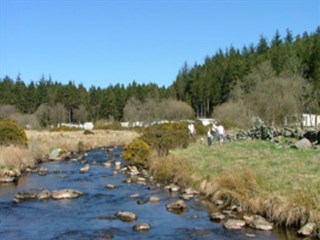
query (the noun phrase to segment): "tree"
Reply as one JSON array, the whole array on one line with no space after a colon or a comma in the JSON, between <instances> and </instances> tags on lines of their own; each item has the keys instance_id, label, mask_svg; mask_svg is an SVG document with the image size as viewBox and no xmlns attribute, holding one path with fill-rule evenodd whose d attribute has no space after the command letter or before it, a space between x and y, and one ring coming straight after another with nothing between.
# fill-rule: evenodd
<instances>
[{"instance_id":1,"label":"tree","mask_svg":"<svg viewBox=\"0 0 320 240\"><path fill-rule=\"evenodd\" d=\"M263 55L268 53L269 48L268 43L266 39L262 34L260 37L260 40L257 46L256 53L259 55Z\"/></svg>"},{"instance_id":2,"label":"tree","mask_svg":"<svg viewBox=\"0 0 320 240\"><path fill-rule=\"evenodd\" d=\"M79 123L83 123L87 121L88 117L88 111L87 111L85 106L84 105L80 105L77 109L74 110L74 114L73 117L75 122Z\"/></svg>"},{"instance_id":3,"label":"tree","mask_svg":"<svg viewBox=\"0 0 320 240\"><path fill-rule=\"evenodd\" d=\"M7 105L0 105L0 120L3 120L10 117L12 115L17 113L17 110L15 106L14 105L10 105L6 104Z\"/></svg>"},{"instance_id":4,"label":"tree","mask_svg":"<svg viewBox=\"0 0 320 240\"><path fill-rule=\"evenodd\" d=\"M97 88L93 86L89 88L89 97L90 113L91 119L95 122L100 118L99 115L99 111L101 104L101 99L102 91L99 87Z\"/></svg>"},{"instance_id":5,"label":"tree","mask_svg":"<svg viewBox=\"0 0 320 240\"><path fill-rule=\"evenodd\" d=\"M48 127L50 123L50 106L46 103L42 103L37 109L35 113L36 117L37 117L38 121L42 127Z\"/></svg>"},{"instance_id":6,"label":"tree","mask_svg":"<svg viewBox=\"0 0 320 240\"><path fill-rule=\"evenodd\" d=\"M192 119L194 118L194 112L191 106L184 102L172 99L166 99L161 102L160 103L158 108L159 110L159 119L172 120Z\"/></svg>"},{"instance_id":7,"label":"tree","mask_svg":"<svg viewBox=\"0 0 320 240\"><path fill-rule=\"evenodd\" d=\"M16 81L12 90L13 91L14 99L14 103L20 112L25 113L27 113L27 108L28 108L26 99L27 93L26 89L27 89L25 84L20 77L20 74L19 74L16 79Z\"/></svg>"},{"instance_id":8,"label":"tree","mask_svg":"<svg viewBox=\"0 0 320 240\"><path fill-rule=\"evenodd\" d=\"M1 81L0 82L0 105L8 104L13 105L15 104L14 94L13 90L14 86L14 82L9 76L5 76L3 80Z\"/></svg>"},{"instance_id":9,"label":"tree","mask_svg":"<svg viewBox=\"0 0 320 240\"><path fill-rule=\"evenodd\" d=\"M141 112L142 105L141 101L137 99L134 97L130 97L127 102L124 108L124 120L130 122L139 121L143 120L140 115L140 110Z\"/></svg>"},{"instance_id":10,"label":"tree","mask_svg":"<svg viewBox=\"0 0 320 240\"><path fill-rule=\"evenodd\" d=\"M68 112L62 103L57 103L55 106L51 107L50 112L50 123L55 126L59 125L58 124L67 122L68 118Z\"/></svg>"},{"instance_id":11,"label":"tree","mask_svg":"<svg viewBox=\"0 0 320 240\"><path fill-rule=\"evenodd\" d=\"M33 81L31 81L29 85L27 86L26 93L26 98L25 96L26 103L26 107L27 113L31 114L32 113L36 110L38 105L37 100L37 90L35 85Z\"/></svg>"}]
</instances>

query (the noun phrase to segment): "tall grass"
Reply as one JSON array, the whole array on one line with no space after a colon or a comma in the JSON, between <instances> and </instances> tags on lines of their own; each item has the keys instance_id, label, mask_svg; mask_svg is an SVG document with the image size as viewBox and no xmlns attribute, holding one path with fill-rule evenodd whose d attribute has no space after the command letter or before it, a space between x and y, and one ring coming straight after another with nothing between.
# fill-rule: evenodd
<instances>
[{"instance_id":1,"label":"tall grass","mask_svg":"<svg viewBox=\"0 0 320 240\"><path fill-rule=\"evenodd\" d=\"M4 168L8 168L20 170L26 168L24 167L29 166L35 164L35 160L33 158L30 152L27 148L10 145L11 146L0 146L0 167Z\"/></svg>"},{"instance_id":2,"label":"tall grass","mask_svg":"<svg viewBox=\"0 0 320 240\"><path fill-rule=\"evenodd\" d=\"M186 149L179 149L172 151L170 157L161 161L171 165L178 165L180 170L169 171L172 176L188 176L183 180L195 186L200 190L207 194L213 201L220 200L224 201L225 206L236 204L240 205L246 211L257 214L261 214L279 225L294 226L300 226L310 221L315 222L318 226L318 232L320 228L320 152L314 149L302 151L294 149L278 149L271 142L263 141L239 141L225 144L220 146L216 143L210 147L205 145L195 144ZM170 163L173 159L179 159L179 161ZM160 162L158 164L162 170L164 168ZM186 168L186 174L182 173Z\"/></svg>"},{"instance_id":3,"label":"tall grass","mask_svg":"<svg viewBox=\"0 0 320 240\"><path fill-rule=\"evenodd\" d=\"M100 130L94 130L92 135L85 135L83 131L61 132L37 131L26 131L29 142L28 148L10 146L0 147L0 168L10 168L15 169L18 171L22 170L27 166L33 166L37 160L46 160L49 153L56 148L61 148L67 151L78 151L81 145L81 150L89 150L91 149L109 146L121 146L127 144L137 137L138 137L138 133L131 131L122 131Z\"/></svg>"},{"instance_id":4,"label":"tall grass","mask_svg":"<svg viewBox=\"0 0 320 240\"><path fill-rule=\"evenodd\" d=\"M135 132L131 131L123 131L101 130L94 130L93 134L87 135L82 131L53 132L43 131L26 131L29 141L29 148L32 154L35 159L45 159L48 154L55 148L61 148L67 151L78 151L81 144L81 150L88 150L102 147L111 146L120 146L125 145L129 143L139 135Z\"/></svg>"}]
</instances>

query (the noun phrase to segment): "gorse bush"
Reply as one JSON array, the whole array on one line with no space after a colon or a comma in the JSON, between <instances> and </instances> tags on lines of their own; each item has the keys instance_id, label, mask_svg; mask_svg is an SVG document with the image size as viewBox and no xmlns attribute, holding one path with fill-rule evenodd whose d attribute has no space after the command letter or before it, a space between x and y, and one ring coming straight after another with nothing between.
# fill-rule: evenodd
<instances>
[{"instance_id":1,"label":"gorse bush","mask_svg":"<svg viewBox=\"0 0 320 240\"><path fill-rule=\"evenodd\" d=\"M156 124L147 128L146 129L141 139L150 145L157 152L159 156L164 156L168 154L170 149L181 148L186 148L189 144L190 139L188 135L188 129L186 123L171 123L167 124Z\"/></svg>"},{"instance_id":2,"label":"gorse bush","mask_svg":"<svg viewBox=\"0 0 320 240\"><path fill-rule=\"evenodd\" d=\"M169 151L176 148L186 148L191 140L188 134L188 129L186 123L170 123L168 124L156 124L145 129L141 132L142 136L126 146L124 151L122 155L122 158L129 161L133 163L133 164L144 165L151 160L151 154L153 150L159 156L164 156L168 155Z\"/></svg>"},{"instance_id":3,"label":"gorse bush","mask_svg":"<svg viewBox=\"0 0 320 240\"><path fill-rule=\"evenodd\" d=\"M19 146L28 146L28 140L26 135L24 129L19 126L16 122L9 120L3 120L5 121L0 121L0 145L9 145L11 144Z\"/></svg>"},{"instance_id":4,"label":"gorse bush","mask_svg":"<svg viewBox=\"0 0 320 240\"><path fill-rule=\"evenodd\" d=\"M133 164L140 165L144 165L148 160L151 153L151 149L149 145L145 142L142 140L138 138L139 139L136 139L132 142L127 145L126 146L122 155L120 156L124 159L127 160Z\"/></svg>"}]
</instances>

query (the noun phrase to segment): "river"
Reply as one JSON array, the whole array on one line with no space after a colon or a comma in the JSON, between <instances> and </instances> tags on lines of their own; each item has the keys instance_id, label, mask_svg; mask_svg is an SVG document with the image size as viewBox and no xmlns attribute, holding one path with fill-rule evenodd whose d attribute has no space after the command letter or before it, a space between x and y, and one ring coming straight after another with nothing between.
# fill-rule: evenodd
<instances>
[{"instance_id":1,"label":"river","mask_svg":"<svg viewBox=\"0 0 320 240\"><path fill-rule=\"evenodd\" d=\"M115 148L112 152L102 149L90 151L85 158L91 167L88 173L80 173L79 170L84 164L77 161L47 162L38 166L48 168L48 174L42 177L36 173L29 173L22 175L17 183L0 184L0 239L6 240L17 239L39 239L43 240L50 239L58 240L63 239L103 239L107 238L120 239L223 239L260 239L264 240L285 239L296 239L293 233L279 228L273 231L256 231L248 228L238 231L226 230L220 223L210 222L206 206L202 204L199 196L187 202L187 210L181 214L177 214L167 211L166 204L176 201L180 198L176 193L172 193L159 187L155 188L146 185L124 183L126 179L126 174L114 174L114 166L105 169L102 164L111 157L117 161L122 161L120 157L122 148ZM17 192L38 189L58 190L65 188L77 189L85 194L76 199L62 200L49 200L41 201L37 200L23 201L19 203L12 202ZM118 211L131 211L138 216L137 221L128 223L113 218ZM153 203L138 204L137 199L129 196L133 194L140 194L140 199L147 199L151 196L158 196L161 202ZM134 224L145 222L151 226L151 230L144 232L137 232L132 229ZM116 189L106 189L106 184L113 184Z\"/></svg>"}]
</instances>

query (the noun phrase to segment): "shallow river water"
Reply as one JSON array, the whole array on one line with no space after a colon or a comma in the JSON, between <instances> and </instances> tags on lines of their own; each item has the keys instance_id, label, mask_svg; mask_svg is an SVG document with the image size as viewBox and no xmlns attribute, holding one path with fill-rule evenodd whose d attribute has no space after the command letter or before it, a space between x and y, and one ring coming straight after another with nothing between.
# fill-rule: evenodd
<instances>
[{"instance_id":1,"label":"shallow river water","mask_svg":"<svg viewBox=\"0 0 320 240\"><path fill-rule=\"evenodd\" d=\"M15 239L53 239L57 240L62 239L102 239L110 237L114 239L222 239L250 239L249 236L255 235L254 239L270 240L277 239L296 239L294 235L279 229L272 231L255 231L251 229L246 229L239 231L226 230L221 224L210 221L206 207L202 204L200 199L196 198L187 202L188 208L183 214L177 214L167 211L166 204L176 201L179 197L175 194L161 188L151 188L147 185L133 184L124 183L126 175L113 173L113 167L105 169L102 165L112 154L114 160L123 161L119 158L123 149L115 147L114 151L108 153L105 149L96 150L89 152L86 158L91 168L88 173L79 173L79 168L84 167L82 163L73 161L53 162L44 163L39 166L48 168L49 172L46 176L41 176L36 173L29 173L21 177L17 183L0 184L0 239L6 240ZM65 200L25 201L18 203L12 203L16 192L38 189L58 190L65 188L72 188L80 191L85 194L76 199ZM138 216L137 221L128 223L112 218L117 211L131 211ZM140 194L140 199L146 199L153 195L162 199L157 203L138 204L136 199L129 197L133 194ZM134 224L145 222L151 226L151 230L144 232L137 232L132 229ZM116 189L106 189L107 184L114 184ZM91 164L96 161L96 165Z\"/></svg>"}]
</instances>

